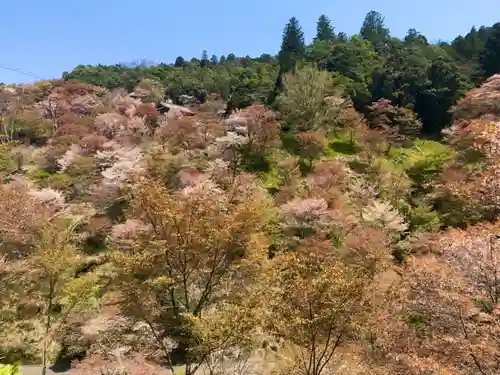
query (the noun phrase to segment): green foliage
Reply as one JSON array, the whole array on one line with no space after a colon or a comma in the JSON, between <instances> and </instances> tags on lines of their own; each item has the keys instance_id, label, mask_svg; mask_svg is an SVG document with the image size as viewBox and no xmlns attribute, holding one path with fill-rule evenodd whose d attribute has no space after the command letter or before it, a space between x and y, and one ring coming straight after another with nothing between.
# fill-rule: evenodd
<instances>
[{"instance_id":1,"label":"green foliage","mask_svg":"<svg viewBox=\"0 0 500 375\"><path fill-rule=\"evenodd\" d=\"M424 45L428 45L428 41L427 38L415 29L414 28L410 28L407 33L404 39L405 44Z\"/></svg>"},{"instance_id":2,"label":"green foliage","mask_svg":"<svg viewBox=\"0 0 500 375\"><path fill-rule=\"evenodd\" d=\"M34 168L33 168L28 171L28 175L30 179L31 180L35 182L35 184L41 187L48 187L48 185L47 180L53 175L42 168L36 167Z\"/></svg>"},{"instance_id":3,"label":"green foliage","mask_svg":"<svg viewBox=\"0 0 500 375\"><path fill-rule=\"evenodd\" d=\"M44 119L31 112L26 112L19 115L14 115L8 118L2 119L3 126L7 126L10 130L12 135L11 140L22 140L34 144L40 144L45 142L51 134L52 128L51 130L52 125Z\"/></svg>"},{"instance_id":4,"label":"green foliage","mask_svg":"<svg viewBox=\"0 0 500 375\"><path fill-rule=\"evenodd\" d=\"M393 161L403 166L408 175L417 187L422 187L423 185L432 181L442 169L444 165L454 157L454 151L450 148L440 143L426 140L417 140L412 148L406 149L403 148L392 150L390 156Z\"/></svg>"},{"instance_id":5,"label":"green foliage","mask_svg":"<svg viewBox=\"0 0 500 375\"><path fill-rule=\"evenodd\" d=\"M339 89L334 86L333 76L327 72L318 70L311 67L307 66L298 70L295 74L291 73L284 76L284 87L282 95L278 98L278 106L283 116L285 123L285 129L295 132L302 131L311 131L328 128L329 121L332 117L339 109L327 102L324 98L338 93Z\"/></svg>"},{"instance_id":6,"label":"green foliage","mask_svg":"<svg viewBox=\"0 0 500 375\"><path fill-rule=\"evenodd\" d=\"M11 150L11 145L7 144L0 144L0 172L5 174L9 174L13 172L17 169L17 166L15 161L15 157L12 155Z\"/></svg>"},{"instance_id":7,"label":"green foliage","mask_svg":"<svg viewBox=\"0 0 500 375\"><path fill-rule=\"evenodd\" d=\"M481 299L476 299L474 302L475 306L481 310L482 311L489 314L493 313L493 312L495 308L491 300Z\"/></svg>"},{"instance_id":8,"label":"green foliage","mask_svg":"<svg viewBox=\"0 0 500 375\"><path fill-rule=\"evenodd\" d=\"M389 30L384 23L384 17L379 13L375 11L370 11L366 16L360 31L360 35L366 40L372 43L374 47L378 50L383 49L385 42L390 38Z\"/></svg>"},{"instance_id":9,"label":"green foliage","mask_svg":"<svg viewBox=\"0 0 500 375\"><path fill-rule=\"evenodd\" d=\"M372 83L372 77L373 73L381 63L380 57L376 53L372 46L369 42L364 40L359 36L356 35L346 41L340 41L332 43L329 55L324 59L325 63L324 67L329 71L334 72L340 84L344 83L345 90L351 97L356 107L360 108L369 103L371 95L369 91Z\"/></svg>"},{"instance_id":10,"label":"green foliage","mask_svg":"<svg viewBox=\"0 0 500 375\"><path fill-rule=\"evenodd\" d=\"M424 203L411 204L407 201L400 201L398 208L405 214L408 219L410 232L437 232L443 225L439 212L435 211L432 206Z\"/></svg>"},{"instance_id":11,"label":"green foliage","mask_svg":"<svg viewBox=\"0 0 500 375\"><path fill-rule=\"evenodd\" d=\"M43 182L44 186L42 187L47 187L53 189L63 191L69 189L74 183L74 182L73 178L69 175L65 173L53 173L55 174L50 174Z\"/></svg>"},{"instance_id":12,"label":"green foliage","mask_svg":"<svg viewBox=\"0 0 500 375\"><path fill-rule=\"evenodd\" d=\"M495 74L500 72L500 23L494 24L484 45L484 50L480 56L480 60L481 66L484 72L484 76L487 78Z\"/></svg>"},{"instance_id":13,"label":"green foliage","mask_svg":"<svg viewBox=\"0 0 500 375\"><path fill-rule=\"evenodd\" d=\"M424 132L432 134L444 128L451 120L451 116L448 110L465 92L472 88L471 82L460 70L459 66L448 57L440 57L432 62L428 68L427 73L428 83L426 88L420 94L415 104L415 108L421 119L424 125Z\"/></svg>"},{"instance_id":14,"label":"green foliage","mask_svg":"<svg viewBox=\"0 0 500 375\"><path fill-rule=\"evenodd\" d=\"M304 35L298 20L294 17L292 17L284 28L280 51L278 57L281 69L281 72L286 73L294 69L298 61L304 57L305 53L305 48Z\"/></svg>"},{"instance_id":15,"label":"green foliage","mask_svg":"<svg viewBox=\"0 0 500 375\"><path fill-rule=\"evenodd\" d=\"M20 375L21 373L20 374L19 364L9 365L11 364L3 365L5 364L0 364L0 375Z\"/></svg>"},{"instance_id":16,"label":"green foliage","mask_svg":"<svg viewBox=\"0 0 500 375\"><path fill-rule=\"evenodd\" d=\"M227 96L228 101L227 106L230 109L234 109L245 108L253 103L264 102L274 83L268 71L264 65L255 71L248 69L241 70L240 76L230 79L230 84L229 92Z\"/></svg>"},{"instance_id":17,"label":"green foliage","mask_svg":"<svg viewBox=\"0 0 500 375\"><path fill-rule=\"evenodd\" d=\"M427 317L417 312L411 312L408 314L407 321L408 325L414 329L420 332L426 331L425 330L429 324Z\"/></svg>"},{"instance_id":18,"label":"green foliage","mask_svg":"<svg viewBox=\"0 0 500 375\"><path fill-rule=\"evenodd\" d=\"M331 24L330 20L327 15L324 14L319 17L317 24L317 30L316 35L314 39L314 41L330 41L334 39L335 39L335 34L333 26Z\"/></svg>"},{"instance_id":19,"label":"green foliage","mask_svg":"<svg viewBox=\"0 0 500 375\"><path fill-rule=\"evenodd\" d=\"M86 179L90 178L96 174L98 170L98 167L96 163L94 158L89 156L77 156L68 168L67 173L68 176L74 178L78 178L78 177Z\"/></svg>"},{"instance_id":20,"label":"green foliage","mask_svg":"<svg viewBox=\"0 0 500 375\"><path fill-rule=\"evenodd\" d=\"M165 95L177 104L181 95L191 95L201 102L205 101L208 93L218 93L223 99L228 100L233 92L239 93L243 88L248 87L246 93L251 94L251 99L244 102L263 100L272 88L274 80L277 74L277 67L276 60L271 58L264 61L238 59L234 57L216 65L211 64L201 67L198 63L177 59L176 64L170 65L162 64L155 66L144 66L133 68L122 66L79 66L72 71L64 73L63 78L68 79L76 79L84 82L98 85L111 89L122 87L132 92L142 79L149 78L161 83L165 88ZM236 104L235 107L239 107L244 104ZM251 83L245 81L250 77Z\"/></svg>"},{"instance_id":21,"label":"green foliage","mask_svg":"<svg viewBox=\"0 0 500 375\"><path fill-rule=\"evenodd\" d=\"M353 155L357 153L362 149L355 139L352 139L350 132L336 132L328 137L328 147L325 153L330 156L341 155Z\"/></svg>"}]
</instances>

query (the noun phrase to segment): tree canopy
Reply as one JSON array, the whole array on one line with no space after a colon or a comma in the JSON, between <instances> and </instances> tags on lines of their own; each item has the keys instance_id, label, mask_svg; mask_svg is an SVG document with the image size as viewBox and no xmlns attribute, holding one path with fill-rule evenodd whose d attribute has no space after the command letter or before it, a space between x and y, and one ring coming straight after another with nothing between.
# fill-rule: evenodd
<instances>
[{"instance_id":1,"label":"tree canopy","mask_svg":"<svg viewBox=\"0 0 500 375\"><path fill-rule=\"evenodd\" d=\"M181 95L191 95L202 103L211 92L229 101L228 111L247 106L254 102L272 104L283 88L283 74L293 70L299 64L313 64L320 69L328 71L353 101L356 108L364 113L372 102L384 98L392 100L398 105L412 109L423 123L423 132L437 136L443 128L450 125L449 108L463 93L486 78L500 71L499 59L499 25L474 27L464 36L460 35L450 42L429 43L428 39L414 28L410 28L403 40L392 36L383 15L371 10L366 16L360 29L360 34L349 36L342 32L336 32L328 15L324 14L318 18L316 32L310 44L306 43L304 33L297 18L293 16L284 27L279 53L275 56L264 53L258 57L237 57L232 53L218 57L202 50L201 57L190 59L180 56L171 64L148 65L131 67L123 65L113 65L79 66L62 76L66 79L74 79L112 89L122 87L130 91L144 78L154 79L163 84L166 96L179 104Z\"/></svg>"}]
</instances>

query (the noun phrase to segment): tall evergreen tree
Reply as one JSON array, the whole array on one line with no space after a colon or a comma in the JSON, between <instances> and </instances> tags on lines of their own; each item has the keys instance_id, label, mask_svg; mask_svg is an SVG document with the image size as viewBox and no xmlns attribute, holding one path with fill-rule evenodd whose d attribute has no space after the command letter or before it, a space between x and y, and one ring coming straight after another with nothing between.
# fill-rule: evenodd
<instances>
[{"instance_id":1,"label":"tall evergreen tree","mask_svg":"<svg viewBox=\"0 0 500 375\"><path fill-rule=\"evenodd\" d=\"M305 57L306 49L303 32L297 18L292 17L286 25L284 29L280 51L278 55L278 59L280 66L280 70L277 78L275 82L274 90L269 95L267 99L267 104L272 104L279 93L282 89L283 83L283 75L293 70L294 72L297 62Z\"/></svg>"},{"instance_id":2,"label":"tall evergreen tree","mask_svg":"<svg viewBox=\"0 0 500 375\"><path fill-rule=\"evenodd\" d=\"M500 73L500 23L493 24L493 26L489 36L484 46L484 50L481 55L480 60L481 66L484 72L485 78L489 77L497 73Z\"/></svg>"},{"instance_id":3,"label":"tall evergreen tree","mask_svg":"<svg viewBox=\"0 0 500 375\"><path fill-rule=\"evenodd\" d=\"M484 48L484 45L488 37L487 32L485 35L485 29L483 26L480 33L474 26L470 31L465 37L459 35L451 44L458 54L466 60L477 60L479 56L482 52Z\"/></svg>"},{"instance_id":4,"label":"tall evergreen tree","mask_svg":"<svg viewBox=\"0 0 500 375\"><path fill-rule=\"evenodd\" d=\"M333 26L332 26L328 16L327 16L323 14L319 18L317 24L317 31L316 36L313 41L329 41L335 39L335 35Z\"/></svg>"},{"instance_id":5,"label":"tall evergreen tree","mask_svg":"<svg viewBox=\"0 0 500 375\"><path fill-rule=\"evenodd\" d=\"M390 37L389 29L385 25L385 20L383 16L379 13L375 11L370 11L366 16L360 31L361 36L366 40L370 41L373 45L377 51L381 51Z\"/></svg>"},{"instance_id":6,"label":"tall evergreen tree","mask_svg":"<svg viewBox=\"0 0 500 375\"><path fill-rule=\"evenodd\" d=\"M209 65L209 61L208 54L206 50L203 50L201 60L201 67L207 67Z\"/></svg>"},{"instance_id":7,"label":"tall evergreen tree","mask_svg":"<svg viewBox=\"0 0 500 375\"><path fill-rule=\"evenodd\" d=\"M478 39L483 43L483 48L484 46L484 44L488 38L491 32L492 28L492 27L481 26L477 32Z\"/></svg>"},{"instance_id":8,"label":"tall evergreen tree","mask_svg":"<svg viewBox=\"0 0 500 375\"><path fill-rule=\"evenodd\" d=\"M294 17L292 17L284 28L282 42L279 57L280 66L283 73L286 73L294 69L297 62L305 56L305 46L304 35L298 20Z\"/></svg>"}]
</instances>

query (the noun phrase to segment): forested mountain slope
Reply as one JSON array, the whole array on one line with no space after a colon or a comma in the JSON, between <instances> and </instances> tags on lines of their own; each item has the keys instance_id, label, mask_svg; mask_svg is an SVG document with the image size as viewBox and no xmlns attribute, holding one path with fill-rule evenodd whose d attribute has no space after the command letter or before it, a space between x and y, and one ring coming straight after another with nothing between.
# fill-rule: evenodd
<instances>
[{"instance_id":1,"label":"forested mountain slope","mask_svg":"<svg viewBox=\"0 0 500 375\"><path fill-rule=\"evenodd\" d=\"M349 36L336 30L326 15L320 16L317 26L317 33L311 44L306 44L299 22L295 17L285 26L280 51L277 56L263 53L259 58L238 57L230 53L226 56L209 56L205 50L201 57L187 60L179 56L173 64L148 65L129 67L124 65L106 66L78 66L73 71L64 73L64 78L77 80L111 89L121 87L130 91L144 78L154 79L164 85L167 95L176 102L182 94L193 95L203 102L208 93L218 93L233 108L241 108L255 101L271 103L273 96L268 94L281 80L277 77L289 71L296 62L306 62L333 73L338 87L351 97L357 109L363 111L374 101L384 98L399 106L413 109L423 124L424 133L436 135L451 121L448 111L458 98L468 90L500 70L500 23L489 27L472 28L466 36L458 36L451 42L430 43L426 37L410 27L405 38L401 39L391 36L382 15L376 12L369 12L366 16L358 35Z\"/></svg>"},{"instance_id":2,"label":"forested mountain slope","mask_svg":"<svg viewBox=\"0 0 500 375\"><path fill-rule=\"evenodd\" d=\"M105 373L148 374L252 374L291 373L303 374L458 375L500 373L500 291L498 262L500 230L499 150L500 74L489 77L476 88L465 90L483 79L470 73L473 66L464 60L472 57L486 69L496 28L483 28L448 45L432 46L413 30L403 42L390 37L377 13L368 14L360 36L348 37L334 32L323 16L318 24L318 36L311 46L303 45L296 19L287 25L279 58L208 60L149 67L78 67L64 79L0 87L1 138L0 153L0 296L0 358L3 363L48 364L80 359L69 372L76 375ZM483 52L471 51L469 41L488 32ZM428 140L425 131L442 135L439 141Z\"/></svg>"}]
</instances>

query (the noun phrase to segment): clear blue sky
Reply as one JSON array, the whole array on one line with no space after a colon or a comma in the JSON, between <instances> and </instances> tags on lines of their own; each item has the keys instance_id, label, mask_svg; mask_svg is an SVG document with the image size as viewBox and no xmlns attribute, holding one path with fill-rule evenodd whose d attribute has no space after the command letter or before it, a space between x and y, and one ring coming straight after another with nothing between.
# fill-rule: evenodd
<instances>
[{"instance_id":1,"label":"clear blue sky","mask_svg":"<svg viewBox=\"0 0 500 375\"><path fill-rule=\"evenodd\" d=\"M230 54L257 56L263 53L277 53L283 27L290 17L297 16L304 30L307 41L314 36L317 17L323 13L327 14L338 31L343 31L349 34L357 33L366 13L371 10L376 10L383 14L392 35L402 37L410 27L414 27L433 41L438 39L449 40L459 34L464 34L474 25L491 25L500 20L499 0L420 0L416 1L384 0L371 1L367 0L212 0L162 0L0 0L0 14L2 18L2 34L0 54L0 65L34 73L44 78L60 77L63 71L70 70L79 64L111 64L142 59L172 63L176 56L199 57L205 48L210 55ZM0 83L29 82L35 79L0 68Z\"/></svg>"}]
</instances>

